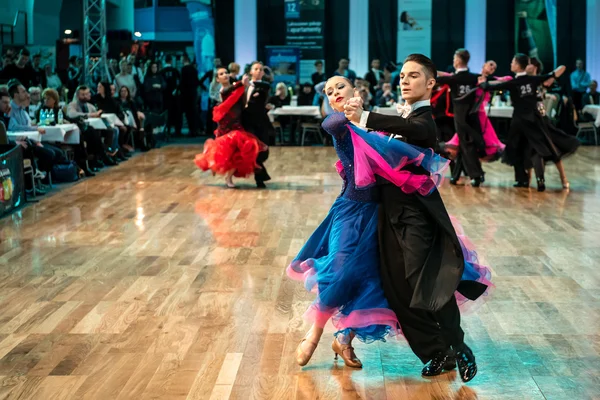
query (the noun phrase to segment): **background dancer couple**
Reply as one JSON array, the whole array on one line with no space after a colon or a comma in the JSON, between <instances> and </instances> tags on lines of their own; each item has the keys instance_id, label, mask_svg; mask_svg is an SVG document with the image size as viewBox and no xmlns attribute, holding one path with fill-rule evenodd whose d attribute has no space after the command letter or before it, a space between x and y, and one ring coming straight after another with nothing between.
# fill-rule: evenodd
<instances>
[{"instance_id":1,"label":"background dancer couple","mask_svg":"<svg viewBox=\"0 0 600 400\"><path fill-rule=\"evenodd\" d=\"M268 116L266 107L270 86L267 82L262 81L264 74L264 67L261 62L256 61L251 64L249 75L244 75L241 81L236 81L225 67L217 67L216 82L221 85L220 92L221 103L213 108L213 120L218 124L215 133L216 140L208 139L204 144L204 152L195 156L195 164L204 171L211 170L213 174L225 175L227 188L235 188L233 181L233 176L246 178L253 174L258 188L262 189L266 188L265 182L271 179L266 170L264 163L269 155L268 144L268 132L271 125Z\"/></svg>"},{"instance_id":2,"label":"background dancer couple","mask_svg":"<svg viewBox=\"0 0 600 400\"><path fill-rule=\"evenodd\" d=\"M306 366L317 347L327 320L337 328L331 350L350 367L361 368L362 364L351 345L354 337L367 343L385 339L388 334L403 334L414 352L425 365L421 375L434 376L458 367L462 380L467 382L475 376L477 368L472 351L464 342L459 309L487 296L492 286L490 269L479 264L460 228L449 216L437 188L449 162L433 152L437 142L436 128L429 102L437 70L429 58L414 53L405 60L401 74L402 95L409 106L402 116L389 116L365 112L352 84L347 78L337 76L326 81L325 94L336 112L323 121L323 128L332 135L339 160L336 166L344 182L342 191L325 219L311 236L287 269L288 277L304 281L306 289L317 293L317 298L304 315L313 324L297 348L296 358L299 365Z\"/></svg>"}]
</instances>

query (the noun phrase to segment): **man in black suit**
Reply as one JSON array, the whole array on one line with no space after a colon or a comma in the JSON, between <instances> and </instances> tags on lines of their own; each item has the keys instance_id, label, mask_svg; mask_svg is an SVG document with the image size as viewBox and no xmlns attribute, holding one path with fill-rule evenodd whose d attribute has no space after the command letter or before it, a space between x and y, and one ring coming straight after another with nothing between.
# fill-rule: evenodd
<instances>
[{"instance_id":1,"label":"man in black suit","mask_svg":"<svg viewBox=\"0 0 600 400\"><path fill-rule=\"evenodd\" d=\"M183 64L181 75L181 103L183 112L185 115L187 120L190 136L196 136L198 133L198 125L200 110L197 93L199 85L198 72L195 66L191 64L188 54L184 54L182 58Z\"/></svg>"},{"instance_id":2,"label":"man in black suit","mask_svg":"<svg viewBox=\"0 0 600 400\"><path fill-rule=\"evenodd\" d=\"M249 85L246 90L246 107L242 116L243 125L248 131L252 133L265 144L269 144L269 133L272 128L267 112L266 106L270 91L270 85L266 82L261 81L264 75L264 66L261 61L256 61L251 64L250 75L251 80ZM255 180L258 188L266 188L265 182L271 179L263 163L268 159L269 153L268 149L259 153L256 163L260 166L255 171Z\"/></svg>"},{"instance_id":3,"label":"man in black suit","mask_svg":"<svg viewBox=\"0 0 600 400\"><path fill-rule=\"evenodd\" d=\"M437 83L441 85L446 84L450 86L453 105L455 126L460 142L459 152L455 163L455 167L452 174L451 183L456 184L463 171L470 177L472 186L479 187L484 178L484 174L479 158L485 156L485 145L476 108L476 97L474 92L464 98L459 99L478 85L479 75L469 72L468 65L470 54L466 49L459 49L455 52L454 59L455 74L448 76L437 76Z\"/></svg>"},{"instance_id":4,"label":"man in black suit","mask_svg":"<svg viewBox=\"0 0 600 400\"><path fill-rule=\"evenodd\" d=\"M454 293L458 291L470 300L479 297L487 287L474 281L461 281L465 261L461 246L439 193L436 189L426 197L417 193L408 194L398 187L378 177L382 204L379 215L379 236L382 286L391 307L397 315L404 335L413 351L426 365L422 371L423 376L437 376L444 370L454 369L457 363L464 382L471 380L477 372L475 358L469 348L464 342L464 334L460 325L460 314ZM345 107L345 114L350 121L366 128L388 133L393 137L423 148L435 148L437 141L437 131L430 104L431 92L435 84L436 69L430 59L420 54L411 54L404 62L401 74L402 95L408 105L401 116L391 116L363 111L361 102L352 98ZM416 174L428 174L419 166L411 164L403 169Z\"/></svg>"},{"instance_id":5,"label":"man in black suit","mask_svg":"<svg viewBox=\"0 0 600 400\"><path fill-rule=\"evenodd\" d=\"M366 73L364 79L369 82L370 86L371 95L375 96L378 90L381 89L381 84L384 78L384 74L382 70L380 70L381 63L379 59L373 59L371 62L371 67L370 71Z\"/></svg>"}]
</instances>

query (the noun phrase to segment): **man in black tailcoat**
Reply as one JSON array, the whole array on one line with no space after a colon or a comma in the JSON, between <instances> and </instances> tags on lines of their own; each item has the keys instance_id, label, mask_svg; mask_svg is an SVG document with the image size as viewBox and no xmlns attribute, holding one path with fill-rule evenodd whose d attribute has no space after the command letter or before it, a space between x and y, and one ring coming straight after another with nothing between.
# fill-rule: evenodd
<instances>
[{"instance_id":1,"label":"man in black tailcoat","mask_svg":"<svg viewBox=\"0 0 600 400\"><path fill-rule=\"evenodd\" d=\"M264 66L260 61L256 61L251 64L250 74L250 83L246 90L246 107L242 115L242 121L245 129L252 133L265 144L269 144L269 130L273 128L268 116L266 106L270 91L270 85L262 80L264 73ZM256 162L259 166L255 171L255 180L258 188L266 188L265 182L271 179L264 165L269 155L268 149L259 153Z\"/></svg>"},{"instance_id":2,"label":"man in black tailcoat","mask_svg":"<svg viewBox=\"0 0 600 400\"><path fill-rule=\"evenodd\" d=\"M439 192L435 190L426 197L417 193L407 194L400 188L378 177L382 202L379 217L379 233L382 285L391 307L397 315L404 335L413 351L426 365L421 374L425 376L434 376L458 366L462 380L467 382L475 376L477 369L474 356L464 341L464 334L460 325L460 314L454 292L458 291L468 299L477 299L488 287L475 281L461 280L465 262L461 246ZM435 148L437 141L437 132L430 105L431 91L436 82L436 68L430 59L420 54L412 54L405 60L401 74L402 96L407 102L403 116L391 116L365 112L359 99L351 99L345 107L345 114L350 121L363 127L390 134L392 138L406 141L410 144L425 148ZM425 170L413 163L403 169L416 174L428 174Z\"/></svg>"}]
</instances>

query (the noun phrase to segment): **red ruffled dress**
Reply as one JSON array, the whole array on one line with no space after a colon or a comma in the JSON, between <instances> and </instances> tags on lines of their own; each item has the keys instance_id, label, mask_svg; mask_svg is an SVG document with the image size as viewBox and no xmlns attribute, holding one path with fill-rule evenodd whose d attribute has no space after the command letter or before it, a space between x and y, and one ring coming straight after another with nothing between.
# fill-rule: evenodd
<instances>
[{"instance_id":1,"label":"red ruffled dress","mask_svg":"<svg viewBox=\"0 0 600 400\"><path fill-rule=\"evenodd\" d=\"M244 108L244 98L245 88L241 82L237 82L222 93L223 102L213 108L213 119L218 125L215 132L216 139L209 139L204 143L204 152L195 156L195 164L204 171L210 170L215 174L224 175L233 170L234 177L247 177L254 173L255 169L259 167L256 163L256 159L260 151L266 150L267 146L250 133L244 130L241 124L241 115Z\"/></svg>"}]
</instances>

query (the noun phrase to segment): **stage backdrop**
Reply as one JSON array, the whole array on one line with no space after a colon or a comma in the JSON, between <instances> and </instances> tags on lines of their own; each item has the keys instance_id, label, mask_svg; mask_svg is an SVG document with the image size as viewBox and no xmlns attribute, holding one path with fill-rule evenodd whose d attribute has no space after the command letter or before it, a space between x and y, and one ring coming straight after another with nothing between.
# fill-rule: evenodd
<instances>
[{"instance_id":1,"label":"stage backdrop","mask_svg":"<svg viewBox=\"0 0 600 400\"><path fill-rule=\"evenodd\" d=\"M523 53L532 57L536 57L541 60L544 65L545 73L551 70L556 66L557 22L557 0L515 0L515 52Z\"/></svg>"},{"instance_id":2,"label":"stage backdrop","mask_svg":"<svg viewBox=\"0 0 600 400\"><path fill-rule=\"evenodd\" d=\"M401 60L411 53L421 53L431 57L432 29L432 0L398 0L398 9L397 7L398 21L397 52L396 59Z\"/></svg>"},{"instance_id":3,"label":"stage backdrop","mask_svg":"<svg viewBox=\"0 0 600 400\"><path fill-rule=\"evenodd\" d=\"M324 33L325 11L325 0L285 0L284 16L286 23L286 45L300 48L301 52L300 71L299 70L300 82L310 82L312 73L314 72L314 61L324 59Z\"/></svg>"}]
</instances>

